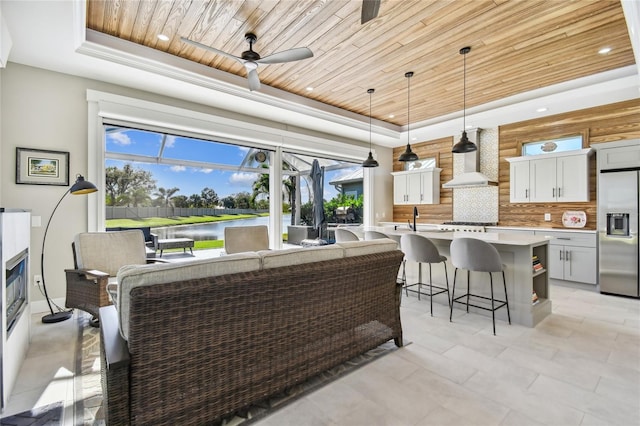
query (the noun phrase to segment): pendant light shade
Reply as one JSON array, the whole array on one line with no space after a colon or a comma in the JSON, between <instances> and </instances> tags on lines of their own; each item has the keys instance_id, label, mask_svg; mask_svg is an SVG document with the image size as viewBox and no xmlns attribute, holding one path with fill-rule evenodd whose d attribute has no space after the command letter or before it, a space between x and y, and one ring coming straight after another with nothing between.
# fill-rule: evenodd
<instances>
[{"instance_id":1,"label":"pendant light shade","mask_svg":"<svg viewBox=\"0 0 640 426\"><path fill-rule=\"evenodd\" d=\"M417 155L412 150L410 144L410 97L410 80L414 73L412 72L408 72L404 74L407 79L408 85L407 97L408 101L407 104L408 108L407 117L407 145L405 151L399 156L398 161L405 162L411 161L415 161L419 159Z\"/></svg>"},{"instance_id":2,"label":"pendant light shade","mask_svg":"<svg viewBox=\"0 0 640 426\"><path fill-rule=\"evenodd\" d=\"M463 130L462 135L460 141L453 146L452 151L454 153L463 153L475 151L477 150L477 146L472 142L468 139L466 131L466 56L470 51L472 47L463 47L459 52L463 57L463 125Z\"/></svg>"},{"instance_id":3,"label":"pendant light shade","mask_svg":"<svg viewBox=\"0 0 640 426\"><path fill-rule=\"evenodd\" d=\"M369 153L367 159L362 162L362 167L378 167L379 163L373 158L371 149L372 145L372 122L371 113L372 95L375 90L374 88L366 90L369 95L369 125L370 123L369 130Z\"/></svg>"}]
</instances>

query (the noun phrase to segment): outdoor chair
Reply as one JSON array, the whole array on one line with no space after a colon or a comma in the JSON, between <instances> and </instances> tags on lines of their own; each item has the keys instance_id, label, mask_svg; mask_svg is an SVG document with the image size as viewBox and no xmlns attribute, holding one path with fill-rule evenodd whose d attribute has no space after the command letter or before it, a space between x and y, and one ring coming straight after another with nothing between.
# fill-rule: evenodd
<instances>
[{"instance_id":1,"label":"outdoor chair","mask_svg":"<svg viewBox=\"0 0 640 426\"><path fill-rule=\"evenodd\" d=\"M336 228L335 231L335 238L336 242L355 241L359 241L359 239L357 235L351 231L348 230L343 228Z\"/></svg>"},{"instance_id":2,"label":"outdoor chair","mask_svg":"<svg viewBox=\"0 0 640 426\"><path fill-rule=\"evenodd\" d=\"M224 246L227 254L231 254L245 252L265 250L269 249L268 227L264 225L259 225L255 226L245 226L225 227L224 232Z\"/></svg>"},{"instance_id":3,"label":"outdoor chair","mask_svg":"<svg viewBox=\"0 0 640 426\"><path fill-rule=\"evenodd\" d=\"M117 281L116 274L121 267L127 265L142 265L152 262L160 262L161 260L147 259L143 231L139 230L108 232L95 232L81 233L76 235L72 244L72 249L74 260L74 269L65 269L67 286L65 306L69 308L75 308L86 311L93 316L90 322L92 326L98 326L98 320L99 308L111 304L110 296L115 298Z\"/></svg>"}]
</instances>

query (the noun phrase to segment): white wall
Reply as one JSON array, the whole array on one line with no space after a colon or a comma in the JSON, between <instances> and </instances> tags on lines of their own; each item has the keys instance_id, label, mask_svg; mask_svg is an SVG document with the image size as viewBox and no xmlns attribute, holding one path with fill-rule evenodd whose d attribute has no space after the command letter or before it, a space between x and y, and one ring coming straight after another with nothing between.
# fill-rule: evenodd
<instances>
[{"instance_id":1,"label":"white wall","mask_svg":"<svg viewBox=\"0 0 640 426\"><path fill-rule=\"evenodd\" d=\"M15 148L21 147L65 151L70 152L70 184L77 173L87 175L87 125L88 110L86 97L88 89L98 90L237 119L244 119L278 128L286 128L284 124L255 119L200 105L124 87L11 63L0 72L0 107L2 124L0 131L0 206L31 209L33 217L41 217L42 225L32 229L31 248L31 278L40 271L40 253L45 226L55 205L68 188L63 186L15 185ZM75 234L87 230L88 197L104 197L101 191L93 194L78 196L68 195L58 209L47 235L45 266L45 277L50 297L63 302L66 288L64 270L73 266L73 261L70 244ZM392 149L375 147L377 159L382 166L374 171L375 203L374 215L385 213L387 218L391 217L392 201L390 172L392 168ZM43 301L44 297L36 291L31 291L31 300ZM364 146L367 142L342 141ZM312 136L318 133L307 132Z\"/></svg>"}]
</instances>

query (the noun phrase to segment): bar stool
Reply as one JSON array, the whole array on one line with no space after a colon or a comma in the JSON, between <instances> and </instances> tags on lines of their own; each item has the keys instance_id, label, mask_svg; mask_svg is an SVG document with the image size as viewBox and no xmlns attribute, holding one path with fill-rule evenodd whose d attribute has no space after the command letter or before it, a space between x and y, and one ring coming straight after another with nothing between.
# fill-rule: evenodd
<instances>
[{"instance_id":1,"label":"bar stool","mask_svg":"<svg viewBox=\"0 0 640 426\"><path fill-rule=\"evenodd\" d=\"M492 311L493 332L495 336L495 311L506 305L509 324L511 324L504 269L500 256L497 250L493 245L481 240L470 238L455 238L451 243L450 247L451 259L452 263L455 268L452 295L452 299L450 307L450 321L452 320L453 304L456 303L466 304L467 314L470 306L485 310ZM490 277L491 293L491 298L470 293L470 271L488 272ZM455 297L455 288L457 272L458 269L467 269L467 293L459 297ZM505 296L504 300L498 300L494 298L493 283L492 272L500 272L502 273ZM491 301L491 308L468 303L470 296ZM466 302L460 301L461 298L466 298Z\"/></svg>"},{"instance_id":2,"label":"bar stool","mask_svg":"<svg viewBox=\"0 0 640 426\"><path fill-rule=\"evenodd\" d=\"M388 235L384 233L377 231L365 231L364 234L364 240L371 240L387 238L387 239L391 239L397 242L399 247L400 245L400 236L396 235Z\"/></svg>"},{"instance_id":3,"label":"bar stool","mask_svg":"<svg viewBox=\"0 0 640 426\"><path fill-rule=\"evenodd\" d=\"M359 241L359 239L357 235L351 231L346 229L340 228L336 228L335 231L335 241L337 242L354 241Z\"/></svg>"},{"instance_id":4,"label":"bar stool","mask_svg":"<svg viewBox=\"0 0 640 426\"><path fill-rule=\"evenodd\" d=\"M435 245L428 239L422 236L415 234L404 234L401 238L401 248L405 255L405 260L403 264L403 280L406 293L408 296L409 287L418 286L418 291L410 290L417 293L419 301L421 293L430 297L430 312L433 317L433 296L442 293L447 293L447 299L449 307L451 308L447 269L446 262L447 258L439 253ZM446 288L432 283L432 263L442 263L445 268ZM407 284L404 264L407 260L418 262L418 282L413 284ZM422 263L429 263L429 293L422 293L421 290L422 285L427 283L422 283ZM434 288L438 290L435 293Z\"/></svg>"}]
</instances>

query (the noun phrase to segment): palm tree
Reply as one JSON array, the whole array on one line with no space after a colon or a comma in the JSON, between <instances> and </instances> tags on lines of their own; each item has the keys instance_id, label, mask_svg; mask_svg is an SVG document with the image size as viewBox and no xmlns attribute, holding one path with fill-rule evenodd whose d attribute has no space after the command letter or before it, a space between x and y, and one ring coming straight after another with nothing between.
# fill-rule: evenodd
<instances>
[{"instance_id":1,"label":"palm tree","mask_svg":"<svg viewBox=\"0 0 640 426\"><path fill-rule=\"evenodd\" d=\"M165 207L169 207L173 206L171 200L174 194L178 192L179 190L180 189L175 187L170 189L164 189L166 188L159 187L157 191L154 195L155 196L160 200L162 201L162 203Z\"/></svg>"}]
</instances>

